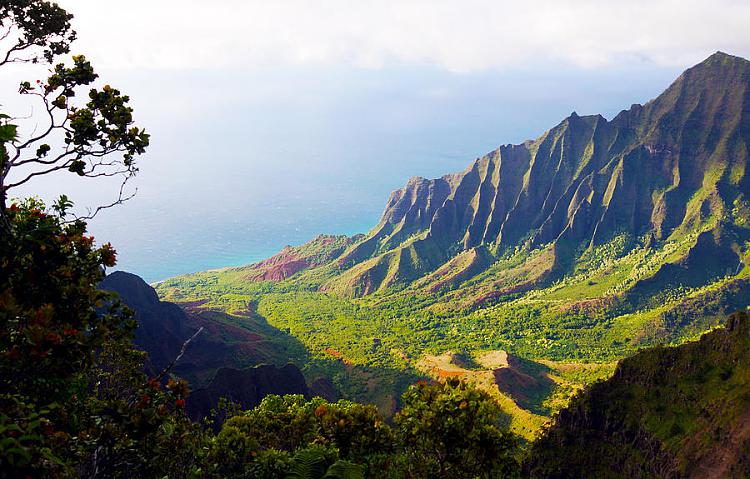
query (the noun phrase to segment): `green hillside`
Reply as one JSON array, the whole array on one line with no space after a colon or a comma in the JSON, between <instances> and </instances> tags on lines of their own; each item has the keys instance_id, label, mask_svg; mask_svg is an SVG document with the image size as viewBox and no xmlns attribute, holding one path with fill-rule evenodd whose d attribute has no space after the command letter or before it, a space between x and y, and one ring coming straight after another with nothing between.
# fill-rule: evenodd
<instances>
[{"instance_id":1,"label":"green hillside","mask_svg":"<svg viewBox=\"0 0 750 479\"><path fill-rule=\"evenodd\" d=\"M609 478L701 478L750 477L750 325L750 319L746 313L736 313L729 318L726 327L704 335L699 341L672 348L657 347L646 350L622 361L611 379L595 384L560 413L554 425L530 450L526 473L531 477L548 478L575 478L586 477Z\"/></svg>"}]
</instances>

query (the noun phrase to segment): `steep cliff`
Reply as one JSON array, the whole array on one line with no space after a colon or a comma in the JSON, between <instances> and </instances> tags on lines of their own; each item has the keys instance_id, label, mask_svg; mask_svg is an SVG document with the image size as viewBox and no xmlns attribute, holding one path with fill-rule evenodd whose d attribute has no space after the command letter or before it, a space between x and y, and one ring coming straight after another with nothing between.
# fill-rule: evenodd
<instances>
[{"instance_id":1,"label":"steep cliff","mask_svg":"<svg viewBox=\"0 0 750 479\"><path fill-rule=\"evenodd\" d=\"M465 171L436 179L412 178L405 187L392 193L379 223L365 235L340 241L334 249L317 239L265 262L247 267L197 273L169 280L157 286L161 296L180 303L203 302L206 309L229 311L251 310L300 340L314 357L340 361L344 368L362 367L364 374L329 376L350 397L385 404L398 395L387 389L404 384L393 378L427 358L460 351L474 357L500 349L522 359L540 361L558 373L534 407L517 398L530 397L523 377L503 377L496 383L499 391L516 402L506 410L526 409L524 414L558 409L579 385L605 375L612 363L645 347L691 341L722 323L726 315L750 305L750 180L746 172L750 139L750 61L718 52L686 71L655 100L628 108L611 119L573 114L535 140L503 146L471 163ZM269 267L313 255L324 260L286 274L266 275ZM524 433L532 434L532 425L519 414ZM599 363L600 368L577 368L583 364Z\"/></svg>"},{"instance_id":2,"label":"steep cliff","mask_svg":"<svg viewBox=\"0 0 750 479\"><path fill-rule=\"evenodd\" d=\"M134 341L137 346L148 353L148 361L147 366L154 372L160 371L176 358L183 343L198 330L199 326L195 318L191 318L177 305L173 303L160 301L154 289L139 277L133 274L117 271L107 275L100 285L101 289L113 291L117 293L125 304L133 310L137 324ZM186 351L186 364L196 351L193 346ZM184 372L184 366L182 364L175 366Z\"/></svg>"}]
</instances>

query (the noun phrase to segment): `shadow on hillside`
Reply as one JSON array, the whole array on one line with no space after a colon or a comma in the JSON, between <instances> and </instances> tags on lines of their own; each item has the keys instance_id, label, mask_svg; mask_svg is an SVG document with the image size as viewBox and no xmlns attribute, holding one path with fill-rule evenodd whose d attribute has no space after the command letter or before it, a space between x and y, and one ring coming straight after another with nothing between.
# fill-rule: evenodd
<instances>
[{"instance_id":1,"label":"shadow on hillside","mask_svg":"<svg viewBox=\"0 0 750 479\"><path fill-rule=\"evenodd\" d=\"M549 397L557 384L547 376L551 369L544 365L508 354L508 367L494 370L495 383L502 392L510 395L517 404L524 409L540 415L546 415L550 413L549 409L543 406L543 402Z\"/></svg>"},{"instance_id":2,"label":"shadow on hillside","mask_svg":"<svg viewBox=\"0 0 750 479\"><path fill-rule=\"evenodd\" d=\"M198 385L204 385L213 378L219 368L226 367L241 369L264 364L273 364L279 366L289 363L295 364L303 373L310 389L310 396L320 396L331 401L342 399L374 404L386 418L391 418L399 407L401 394L412 384L424 377L411 371L381 366L353 365L342 358L322 357L308 350L302 342L288 332L274 327L251 305L246 312L231 314L214 310L188 309L188 314L198 325L205 328L206 334L189 347L184 359L175 369L176 374L199 379Z\"/></svg>"}]
</instances>

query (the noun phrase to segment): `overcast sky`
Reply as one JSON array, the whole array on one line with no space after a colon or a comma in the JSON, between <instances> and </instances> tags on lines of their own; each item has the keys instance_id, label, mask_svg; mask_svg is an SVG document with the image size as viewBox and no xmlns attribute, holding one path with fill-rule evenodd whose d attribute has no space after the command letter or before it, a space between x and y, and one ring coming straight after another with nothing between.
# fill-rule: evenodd
<instances>
[{"instance_id":1,"label":"overcast sky","mask_svg":"<svg viewBox=\"0 0 750 479\"><path fill-rule=\"evenodd\" d=\"M643 61L671 65L693 63L718 49L739 54L750 53L750 3L746 0L539 0L528 1L478 0L380 0L374 1L340 0L305 1L301 0L64 0L59 3L75 13L80 47L104 66L128 68L163 68L167 69L317 65L343 65L375 69L390 65L428 65L454 72L469 72L553 63L595 68L619 62Z\"/></svg>"}]
</instances>

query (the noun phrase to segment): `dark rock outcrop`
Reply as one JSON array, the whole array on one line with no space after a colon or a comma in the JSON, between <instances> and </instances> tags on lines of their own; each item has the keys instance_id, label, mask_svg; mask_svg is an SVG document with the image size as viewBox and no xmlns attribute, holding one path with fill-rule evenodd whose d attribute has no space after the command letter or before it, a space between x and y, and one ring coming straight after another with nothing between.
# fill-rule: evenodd
<instances>
[{"instance_id":1,"label":"dark rock outcrop","mask_svg":"<svg viewBox=\"0 0 750 479\"><path fill-rule=\"evenodd\" d=\"M280 367L266 364L248 368L248 363L255 365L273 360L279 361L283 354L274 350L274 344L259 334L215 319L209 314L190 314L174 303L160 301L153 288L139 277L129 273L118 271L107 276L99 286L103 289L117 292L125 304L134 311L137 324L134 341L137 346L149 355L146 366L150 375L161 371L177 357L185 341L203 326L203 330L187 347L185 353L172 369L171 374L188 379L194 389L188 402L189 411L196 417L213 409L221 396L225 397L245 407L254 407L266 394L309 394L304 378L298 368L291 364ZM282 334L276 330L267 334Z\"/></svg>"},{"instance_id":2,"label":"dark rock outcrop","mask_svg":"<svg viewBox=\"0 0 750 479\"><path fill-rule=\"evenodd\" d=\"M340 397L333 383L327 377L318 377L312 381L309 387L311 396L321 397L329 401L336 401Z\"/></svg>"},{"instance_id":3,"label":"dark rock outcrop","mask_svg":"<svg viewBox=\"0 0 750 479\"><path fill-rule=\"evenodd\" d=\"M196 387L205 386L219 368L227 367L239 369L263 363L283 364L289 361L282 345L274 341L272 335L280 337L285 334L268 326L258 332L252 331L227 321L222 321L224 315L210 311L197 310L189 313L174 303L160 301L153 289L138 276L117 270L106 277L101 284L101 288L117 292L127 306L134 310L138 326L135 333L135 344L148 353L148 366L151 372L158 372L175 359L185 341L201 327L205 328L188 346L184 355L172 370L173 374L187 379Z\"/></svg>"},{"instance_id":4,"label":"dark rock outcrop","mask_svg":"<svg viewBox=\"0 0 750 479\"><path fill-rule=\"evenodd\" d=\"M160 371L176 358L184 342L198 330L199 326L196 320L188 316L177 304L160 301L154 289L138 276L127 272L115 271L105 277L100 285L101 289L117 292L127 306L134 311L137 324L134 341L137 346L148 353L148 366L152 372ZM188 361L192 354L194 345L190 345L185 357Z\"/></svg>"}]
</instances>

